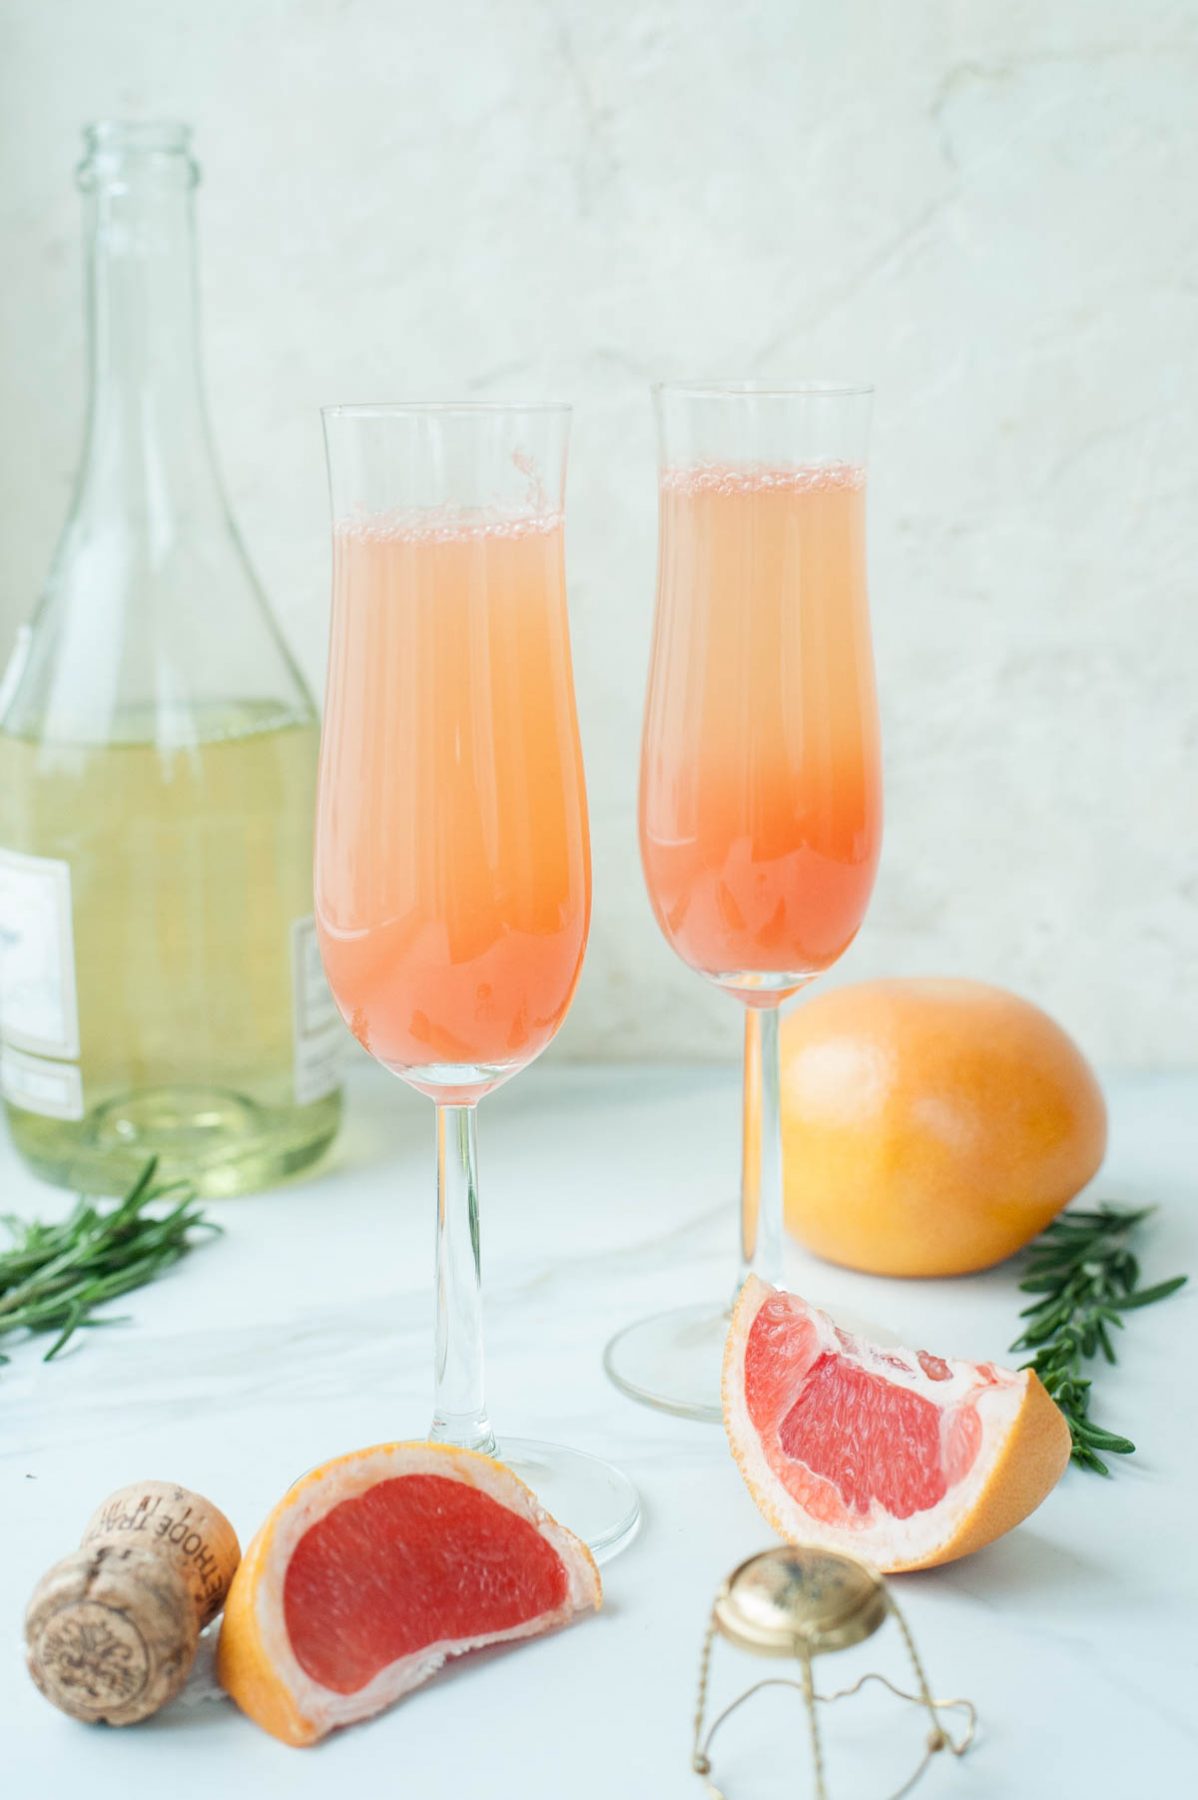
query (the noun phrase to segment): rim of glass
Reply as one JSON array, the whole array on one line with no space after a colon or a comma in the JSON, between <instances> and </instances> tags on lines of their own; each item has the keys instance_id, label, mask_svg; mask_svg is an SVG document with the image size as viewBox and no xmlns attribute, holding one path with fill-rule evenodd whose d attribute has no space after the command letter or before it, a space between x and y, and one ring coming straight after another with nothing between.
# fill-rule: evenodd
<instances>
[{"instance_id":1,"label":"rim of glass","mask_svg":"<svg viewBox=\"0 0 1198 1800\"><path fill-rule=\"evenodd\" d=\"M871 383L851 381L802 381L789 384L782 384L752 379L663 381L653 384L651 390L654 395L673 395L698 398L724 398L785 399L870 397L875 391Z\"/></svg>"},{"instance_id":2,"label":"rim of glass","mask_svg":"<svg viewBox=\"0 0 1198 1800\"><path fill-rule=\"evenodd\" d=\"M529 402L467 401L401 401L373 403L339 403L322 406L319 411L324 418L349 417L363 418L407 415L484 415L527 414L564 415L573 411L572 403L539 401Z\"/></svg>"}]
</instances>

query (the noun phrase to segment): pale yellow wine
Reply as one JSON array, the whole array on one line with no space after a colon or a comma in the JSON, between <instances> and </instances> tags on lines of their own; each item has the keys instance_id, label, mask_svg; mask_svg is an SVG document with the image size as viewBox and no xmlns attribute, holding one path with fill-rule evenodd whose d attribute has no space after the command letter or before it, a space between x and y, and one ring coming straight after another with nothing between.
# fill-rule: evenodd
<instances>
[{"instance_id":1,"label":"pale yellow wine","mask_svg":"<svg viewBox=\"0 0 1198 1800\"><path fill-rule=\"evenodd\" d=\"M341 1105L336 1081L337 1027L321 983L308 919L312 910L311 836L318 727L309 716L296 720L275 703L242 703L192 712L189 741L167 748L150 740L145 717L127 711L103 746L33 741L0 734L0 850L62 861L69 869L69 929L78 1031L77 1076L72 1061L46 1063L5 1042L5 1103L14 1140L28 1162L52 1180L91 1191L116 1192L134 1178L150 1153L159 1153L163 1174L192 1177L206 1194L230 1193L264 1185L312 1160L335 1134ZM44 1070L58 1110L73 1091L77 1117L54 1117L30 1104Z\"/></svg>"}]
</instances>

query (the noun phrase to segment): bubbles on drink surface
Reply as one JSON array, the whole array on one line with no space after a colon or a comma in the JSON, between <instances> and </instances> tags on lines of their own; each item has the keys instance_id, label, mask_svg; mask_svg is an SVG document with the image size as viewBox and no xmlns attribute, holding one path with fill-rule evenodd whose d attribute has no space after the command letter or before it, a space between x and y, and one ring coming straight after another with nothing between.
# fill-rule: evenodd
<instances>
[{"instance_id":1,"label":"bubbles on drink surface","mask_svg":"<svg viewBox=\"0 0 1198 1800\"><path fill-rule=\"evenodd\" d=\"M561 510L507 513L494 509L398 508L382 512L358 511L335 522L335 540L355 543L446 544L520 539L535 536L548 536L561 529L564 521Z\"/></svg>"},{"instance_id":2,"label":"bubbles on drink surface","mask_svg":"<svg viewBox=\"0 0 1198 1800\"><path fill-rule=\"evenodd\" d=\"M773 465L762 463L703 463L667 468L661 473L662 490L688 494L746 495L773 491L785 494L842 490L856 491L864 488L865 472L862 466L839 461L808 464Z\"/></svg>"}]
</instances>

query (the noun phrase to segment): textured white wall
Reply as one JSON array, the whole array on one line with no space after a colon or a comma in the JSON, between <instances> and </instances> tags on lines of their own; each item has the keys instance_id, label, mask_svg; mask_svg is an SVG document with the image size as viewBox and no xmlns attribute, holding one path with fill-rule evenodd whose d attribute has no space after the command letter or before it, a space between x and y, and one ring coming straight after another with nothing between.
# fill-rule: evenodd
<instances>
[{"instance_id":1,"label":"textured white wall","mask_svg":"<svg viewBox=\"0 0 1198 1800\"><path fill-rule=\"evenodd\" d=\"M31 604L65 506L82 417L77 212L70 176L82 121L102 114L184 116L198 127L207 373L223 466L257 564L315 682L323 659L328 553L317 405L341 399L549 395L577 402L568 536L576 655L596 846L596 921L584 984L560 1046L568 1055L734 1054L736 1012L677 965L656 933L640 883L634 825L637 738L652 599L655 511L649 381L667 374L866 375L878 384L872 491L872 580L886 730L888 821L882 876L865 932L839 973L956 971L1008 982L1052 1008L1096 1056L1126 1064L1198 1059L1198 628L1198 6L1158 0L737 0L497 0L475 5L404 0L5 0L0 10L0 644Z\"/></svg>"}]
</instances>

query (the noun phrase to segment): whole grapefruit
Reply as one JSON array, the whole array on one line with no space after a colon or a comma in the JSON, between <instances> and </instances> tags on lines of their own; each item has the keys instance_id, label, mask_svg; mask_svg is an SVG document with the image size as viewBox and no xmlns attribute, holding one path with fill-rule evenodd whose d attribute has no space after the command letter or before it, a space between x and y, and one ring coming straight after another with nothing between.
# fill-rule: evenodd
<instances>
[{"instance_id":1,"label":"whole grapefruit","mask_svg":"<svg viewBox=\"0 0 1198 1800\"><path fill-rule=\"evenodd\" d=\"M962 1274L988 1267L1013 1254L1044 1228L1096 1173L1106 1152L1106 1106L1093 1071L1071 1038L1041 1009L1008 991L966 979L910 978L873 981L832 990L798 1007L781 1025L782 1103L787 1225L804 1245L827 1260L869 1273L920 1277Z\"/></svg>"}]
</instances>

